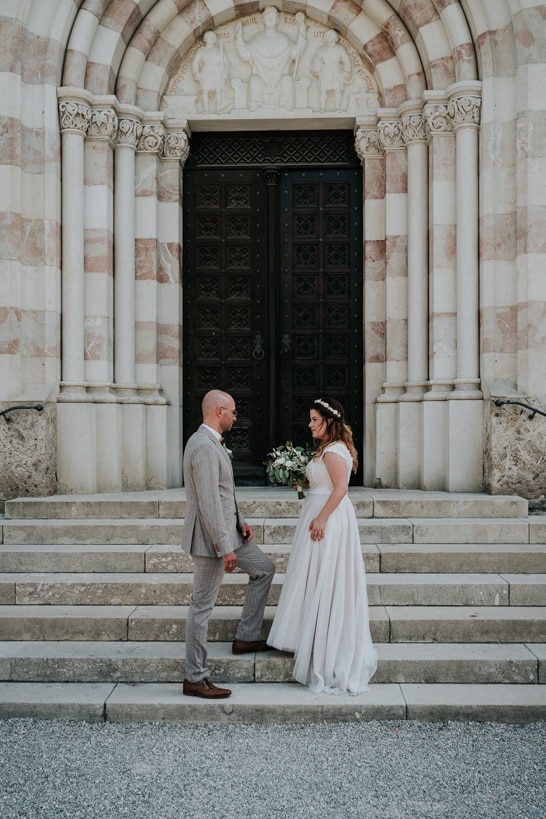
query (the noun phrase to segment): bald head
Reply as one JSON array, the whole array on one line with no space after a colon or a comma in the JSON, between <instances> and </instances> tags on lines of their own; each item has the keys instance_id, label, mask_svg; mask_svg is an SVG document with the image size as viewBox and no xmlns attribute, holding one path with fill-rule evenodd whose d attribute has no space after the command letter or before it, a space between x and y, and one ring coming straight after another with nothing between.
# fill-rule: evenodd
<instances>
[{"instance_id":1,"label":"bald head","mask_svg":"<svg viewBox=\"0 0 546 819\"><path fill-rule=\"evenodd\" d=\"M203 418L215 413L216 408L226 405L227 402L233 401L232 397L227 393L219 390L210 390L204 397L202 401L202 408Z\"/></svg>"},{"instance_id":2,"label":"bald head","mask_svg":"<svg viewBox=\"0 0 546 819\"><path fill-rule=\"evenodd\" d=\"M233 398L229 393L219 390L211 390L203 397L202 406L203 422L207 425L221 433L230 430L235 420L236 415L235 410L235 402Z\"/></svg>"}]
</instances>

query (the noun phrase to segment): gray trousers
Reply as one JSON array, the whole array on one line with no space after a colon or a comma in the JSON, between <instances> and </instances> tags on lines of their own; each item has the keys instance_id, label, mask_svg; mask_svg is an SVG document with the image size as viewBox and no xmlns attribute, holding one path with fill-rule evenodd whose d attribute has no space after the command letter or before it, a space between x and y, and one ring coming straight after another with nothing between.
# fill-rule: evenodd
<instances>
[{"instance_id":1,"label":"gray trousers","mask_svg":"<svg viewBox=\"0 0 546 819\"><path fill-rule=\"evenodd\" d=\"M187 620L186 629L185 678L191 682L198 682L209 675L207 667L207 644L208 624L224 575L224 566L222 558L212 558L192 555L194 566L194 581ZM237 551L238 565L249 577L241 618L236 634L237 639L252 641L260 639L265 607L269 590L275 571L275 564L252 542L241 545Z\"/></svg>"}]
</instances>

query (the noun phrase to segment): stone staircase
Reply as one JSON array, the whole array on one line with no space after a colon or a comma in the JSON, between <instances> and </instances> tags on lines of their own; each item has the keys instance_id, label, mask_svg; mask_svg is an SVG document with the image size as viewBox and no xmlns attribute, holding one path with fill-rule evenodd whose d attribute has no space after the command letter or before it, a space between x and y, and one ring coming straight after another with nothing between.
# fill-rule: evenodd
<instances>
[{"instance_id":1,"label":"stone staircase","mask_svg":"<svg viewBox=\"0 0 546 819\"><path fill-rule=\"evenodd\" d=\"M546 516L528 516L528 503L520 498L436 492L352 489L350 495L357 513L368 582L372 636L379 653L378 669L368 692L357 697L316 696L291 680L292 657L279 652L234 657L231 649L247 579L243 574L226 575L209 628L211 678L232 688L230 699L213 702L183 696L185 619L192 585L192 562L180 549L185 503L183 490L92 496L64 496L6 501L4 518L0 518L0 716L122 721L246 722L292 722L373 719L457 719L522 721L546 719ZM291 489L241 488L237 492L240 507L253 528L256 540L277 564L263 627L266 635L275 611L300 505Z\"/></svg>"}]
</instances>

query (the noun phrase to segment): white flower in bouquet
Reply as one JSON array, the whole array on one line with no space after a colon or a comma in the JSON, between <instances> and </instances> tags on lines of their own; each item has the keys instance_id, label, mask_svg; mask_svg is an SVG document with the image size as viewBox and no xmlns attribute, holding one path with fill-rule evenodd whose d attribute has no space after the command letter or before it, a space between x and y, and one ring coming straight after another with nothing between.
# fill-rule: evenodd
<instances>
[{"instance_id":1,"label":"white flower in bouquet","mask_svg":"<svg viewBox=\"0 0 546 819\"><path fill-rule=\"evenodd\" d=\"M271 484L291 486L295 484L299 500L305 497L303 491L303 483L306 478L305 469L312 457L312 450L308 447L295 446L288 440L284 445L276 447L269 453L265 462L267 475Z\"/></svg>"}]
</instances>

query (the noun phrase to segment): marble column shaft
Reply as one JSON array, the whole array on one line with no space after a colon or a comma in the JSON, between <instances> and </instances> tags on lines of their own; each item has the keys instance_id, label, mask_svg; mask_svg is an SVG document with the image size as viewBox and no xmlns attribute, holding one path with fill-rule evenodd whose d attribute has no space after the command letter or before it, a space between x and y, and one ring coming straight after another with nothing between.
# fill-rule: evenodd
<instances>
[{"instance_id":1,"label":"marble column shaft","mask_svg":"<svg viewBox=\"0 0 546 819\"><path fill-rule=\"evenodd\" d=\"M58 89L62 142L62 250L63 266L62 289L62 378L64 382L80 383L84 381L84 174L84 139L91 117L90 96L74 97L70 89Z\"/></svg>"},{"instance_id":2,"label":"marble column shaft","mask_svg":"<svg viewBox=\"0 0 546 819\"><path fill-rule=\"evenodd\" d=\"M461 83L451 87L448 97L448 111L454 127L456 143L457 249L457 370L456 389L466 393L476 391L479 387L479 258L478 235L479 220L478 199L478 134L481 99L476 93L481 87L481 83Z\"/></svg>"},{"instance_id":3,"label":"marble column shaft","mask_svg":"<svg viewBox=\"0 0 546 819\"><path fill-rule=\"evenodd\" d=\"M117 384L132 384L136 381L135 296L135 151L143 127L138 120L122 112L120 116L115 153L115 272L114 287L115 299L114 324L115 342L114 377Z\"/></svg>"}]
</instances>

